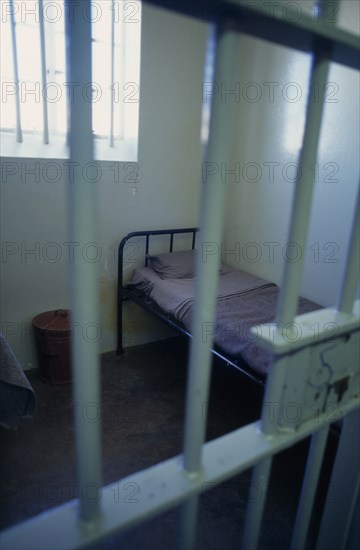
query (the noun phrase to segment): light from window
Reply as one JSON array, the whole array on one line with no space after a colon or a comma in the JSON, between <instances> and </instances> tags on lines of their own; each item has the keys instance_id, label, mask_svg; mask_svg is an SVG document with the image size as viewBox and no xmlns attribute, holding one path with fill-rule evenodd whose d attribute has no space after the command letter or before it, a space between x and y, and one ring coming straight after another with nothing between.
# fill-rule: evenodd
<instances>
[{"instance_id":1,"label":"light from window","mask_svg":"<svg viewBox=\"0 0 360 550\"><path fill-rule=\"evenodd\" d=\"M1 38L0 59L1 81L1 121L2 155L7 156L66 158L68 154L66 144L68 112L68 102L74 92L67 78L65 39L66 20L71 20L71 2L62 0L2 0L1 5ZM102 0L90 2L90 10L83 10L83 16L90 19L92 26L92 80L82 92L84 99L92 102L95 157L100 160L137 160L137 151L139 96L141 5L140 1Z\"/></svg>"}]
</instances>

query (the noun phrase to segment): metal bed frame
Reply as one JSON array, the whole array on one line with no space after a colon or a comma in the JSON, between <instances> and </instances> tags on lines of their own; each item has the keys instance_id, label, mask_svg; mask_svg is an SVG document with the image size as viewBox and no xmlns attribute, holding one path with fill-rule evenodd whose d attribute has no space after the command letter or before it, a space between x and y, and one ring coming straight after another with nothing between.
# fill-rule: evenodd
<instances>
[{"instance_id":1,"label":"metal bed frame","mask_svg":"<svg viewBox=\"0 0 360 550\"><path fill-rule=\"evenodd\" d=\"M198 228L180 228L178 229L152 230L132 232L125 236L121 241L118 248L118 279L117 302L117 354L121 356L124 352L123 343L123 302L129 300L134 302L159 319L172 329L181 335L191 339L191 334L175 317L168 313L163 311L155 302L130 285L123 285L123 279L124 263L125 259L124 250L128 241L136 238L145 239L144 260L144 265L148 266L148 260L147 256L150 250L150 236L170 235L168 251L172 253L174 244L174 236L190 234L192 237L191 249L195 249L196 235L199 230ZM243 375L260 386L264 386L266 377L262 376L253 369L240 357L229 356L222 349L215 345L211 349L212 354L226 365L233 367Z\"/></svg>"},{"instance_id":2,"label":"metal bed frame","mask_svg":"<svg viewBox=\"0 0 360 550\"><path fill-rule=\"evenodd\" d=\"M205 444L206 419L211 363L210 343L201 340L204 304L209 315L215 312L218 263L210 257L206 267L198 260L192 337L190 350L185 419L185 434L182 454L108 486L102 487L101 424L85 422L81 412L88 402L101 404L99 385L99 357L94 345L75 335L73 345L74 385L75 425L79 498L5 531L1 535L2 550L88 548L113 534L137 525L177 505L182 505L182 521L179 531L179 547L184 550L196 549L196 528L200 493L209 488L253 467L252 485L265 487L261 498L249 501L244 524L242 549L249 550L257 549L273 455L311 435L311 443L290 548L296 550L305 548L319 475L321 470L329 429L327 401L333 395L337 406L332 419L343 418L343 425L330 483L339 487L336 504L327 498L315 550L355 548L355 510L359 508L360 456L354 450L354 443L360 440L359 351L359 316L353 313L358 277L360 218L359 200L353 221L342 285L336 306L312 314L311 321L337 323L337 337L329 342L327 331L320 331L315 342L309 331L309 319L302 316L296 318L304 332L292 346L281 339L281 327L294 320L302 267L302 261L285 264L277 312L275 338L262 342L272 355L272 363L266 383L262 414L259 420ZM316 103L309 97L300 163L309 167L316 161L329 64L333 61L359 71L360 66L358 37L338 28L324 17L326 7L338 2L320 1L320 18L314 20L303 13L297 20L288 20L276 1L271 12L263 10L265 3L260 0L210 0L187 2L180 0L145 0L150 3L216 23L216 45L215 82L231 81L236 61L236 35L241 32L312 54L310 86L317 82L320 93ZM85 180L80 168L93 159L91 105L78 94L71 105L70 157L76 167L75 181L70 186L71 240L75 242L96 242L96 186ZM69 30L70 80L84 85L91 81L91 20L82 16L82 8L89 9L90 0L74 2L74 17ZM96 265L80 260L71 264L71 281L73 321L83 326L88 320L98 320ZM202 186L200 225L198 247L207 242L220 242L224 218L225 188L218 178ZM230 109L213 97L209 137L206 158L207 162L225 162L229 157L231 128L235 120ZM304 248L308 229L314 181L310 172L304 179L296 181L288 240ZM136 507L113 500L119 483L137 483L142 496ZM295 400L302 414L293 422L280 414ZM317 386L311 377L321 366L329 376ZM308 370L299 368L305 356ZM319 413L315 419L313 407L317 406Z\"/></svg>"}]
</instances>

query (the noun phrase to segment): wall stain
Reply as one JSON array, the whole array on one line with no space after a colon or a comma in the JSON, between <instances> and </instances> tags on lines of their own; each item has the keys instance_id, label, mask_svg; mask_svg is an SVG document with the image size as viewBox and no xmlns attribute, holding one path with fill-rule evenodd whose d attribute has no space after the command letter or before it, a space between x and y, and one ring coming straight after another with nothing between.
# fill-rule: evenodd
<instances>
[{"instance_id":1,"label":"wall stain","mask_svg":"<svg viewBox=\"0 0 360 550\"><path fill-rule=\"evenodd\" d=\"M115 277L109 274L104 274L98 279L99 287L100 316L103 327L115 331L116 329L116 317L117 319L116 310L116 285L117 283Z\"/></svg>"}]
</instances>

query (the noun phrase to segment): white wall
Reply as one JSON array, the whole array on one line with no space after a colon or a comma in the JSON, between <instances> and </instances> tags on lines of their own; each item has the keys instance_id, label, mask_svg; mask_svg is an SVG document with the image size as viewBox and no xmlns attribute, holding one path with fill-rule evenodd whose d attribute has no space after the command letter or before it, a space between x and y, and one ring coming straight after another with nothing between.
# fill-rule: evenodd
<instances>
[{"instance_id":1,"label":"white wall","mask_svg":"<svg viewBox=\"0 0 360 550\"><path fill-rule=\"evenodd\" d=\"M198 206L201 158L200 133L201 111L201 88L206 32L204 24L144 5L143 9L140 114L139 162L135 165L122 163L114 173L114 163L100 163L99 189L100 237L95 247L83 242L78 246L70 246L67 231L67 171L62 162L37 159L3 159L4 165L16 172L13 176L2 173L1 189L2 209L1 235L3 243L1 290L1 326L24 369L37 366L31 324L32 317L44 311L69 307L68 272L72 254L86 254L90 261L98 257L101 322L101 350L105 351L115 349L116 303L116 246L120 239L131 230L196 225ZM126 344L133 344L163 337L170 332L134 306L125 308ZM133 184L134 173L138 173L138 183ZM37 167L35 176L28 171Z\"/></svg>"},{"instance_id":2,"label":"white wall","mask_svg":"<svg viewBox=\"0 0 360 550\"><path fill-rule=\"evenodd\" d=\"M310 64L309 56L243 36L239 42L239 53L243 56L235 79L240 85L240 98L234 105L239 133L234 144L232 170L237 166L237 179L229 173L226 178L228 185L227 220L224 236L227 250L236 249L236 254L227 254L228 262L280 284L285 253L303 254L305 261L301 294L324 305L332 305L336 303L342 277L359 176L359 81L357 73L333 64L330 72L318 159L315 191L308 240L304 250L286 247L296 171L299 166L299 152L304 122L306 95ZM357 2L345 2L340 14L342 27L359 30L359 7ZM303 171L313 171L315 167L302 167ZM228 96L227 101L233 101L234 97Z\"/></svg>"}]
</instances>

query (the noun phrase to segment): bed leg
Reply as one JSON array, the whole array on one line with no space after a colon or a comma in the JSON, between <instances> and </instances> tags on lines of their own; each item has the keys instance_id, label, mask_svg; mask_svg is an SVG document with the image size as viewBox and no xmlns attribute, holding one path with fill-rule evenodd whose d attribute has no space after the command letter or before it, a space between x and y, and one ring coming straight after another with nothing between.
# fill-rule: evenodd
<instances>
[{"instance_id":1,"label":"bed leg","mask_svg":"<svg viewBox=\"0 0 360 550\"><path fill-rule=\"evenodd\" d=\"M122 324L122 319L120 319L119 321L118 319L117 334L117 347L116 351L117 355L122 355L124 354L123 343Z\"/></svg>"},{"instance_id":2,"label":"bed leg","mask_svg":"<svg viewBox=\"0 0 360 550\"><path fill-rule=\"evenodd\" d=\"M117 355L122 355L124 354L123 343L123 324L122 305L122 301L123 303L122 297L118 297L117 321L117 349L116 351Z\"/></svg>"}]
</instances>

